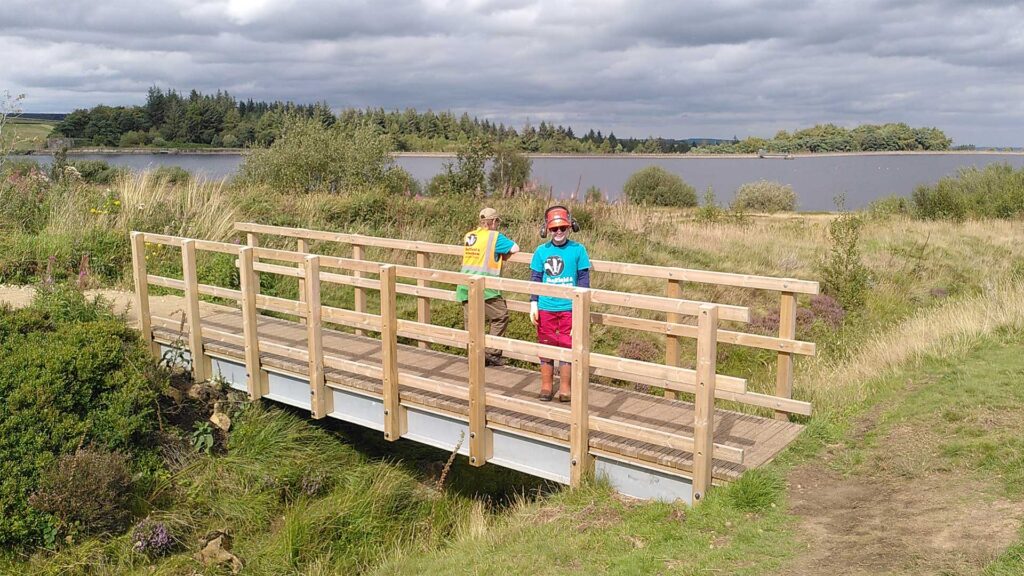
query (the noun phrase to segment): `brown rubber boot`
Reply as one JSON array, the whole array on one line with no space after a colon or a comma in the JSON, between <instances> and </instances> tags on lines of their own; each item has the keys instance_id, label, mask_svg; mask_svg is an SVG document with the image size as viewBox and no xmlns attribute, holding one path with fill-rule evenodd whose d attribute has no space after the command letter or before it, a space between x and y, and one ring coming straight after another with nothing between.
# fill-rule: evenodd
<instances>
[{"instance_id":1,"label":"brown rubber boot","mask_svg":"<svg viewBox=\"0 0 1024 576\"><path fill-rule=\"evenodd\" d=\"M560 382L558 394L558 398L560 402L571 402L571 381L572 367L568 364L562 363L560 366Z\"/></svg>"},{"instance_id":2,"label":"brown rubber boot","mask_svg":"<svg viewBox=\"0 0 1024 576\"><path fill-rule=\"evenodd\" d=\"M551 401L553 397L553 386L554 368L553 364L543 363L540 365L541 377L541 390L537 398L542 401Z\"/></svg>"}]
</instances>

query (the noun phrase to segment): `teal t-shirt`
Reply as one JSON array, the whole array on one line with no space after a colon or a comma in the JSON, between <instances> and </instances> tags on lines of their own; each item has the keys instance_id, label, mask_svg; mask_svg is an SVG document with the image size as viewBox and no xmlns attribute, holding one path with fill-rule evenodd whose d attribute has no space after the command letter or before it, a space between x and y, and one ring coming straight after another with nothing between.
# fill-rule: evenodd
<instances>
[{"instance_id":1,"label":"teal t-shirt","mask_svg":"<svg viewBox=\"0 0 1024 576\"><path fill-rule=\"evenodd\" d=\"M495 245L494 253L496 262L502 256L509 253L516 244L503 234L499 232ZM468 286L462 285L456 286L456 299L459 303L468 301ZM487 300L501 296L501 292L495 289L485 288L484 295L484 299Z\"/></svg>"},{"instance_id":2,"label":"teal t-shirt","mask_svg":"<svg viewBox=\"0 0 1024 576\"><path fill-rule=\"evenodd\" d=\"M531 263L532 270L543 274L542 283L576 287L578 271L591 268L589 257L584 246L569 239L564 245L558 247L550 241L542 245L534 252ZM562 311L571 311L573 302L569 299L550 297L541 295L538 299L538 309L555 312Z\"/></svg>"}]
</instances>

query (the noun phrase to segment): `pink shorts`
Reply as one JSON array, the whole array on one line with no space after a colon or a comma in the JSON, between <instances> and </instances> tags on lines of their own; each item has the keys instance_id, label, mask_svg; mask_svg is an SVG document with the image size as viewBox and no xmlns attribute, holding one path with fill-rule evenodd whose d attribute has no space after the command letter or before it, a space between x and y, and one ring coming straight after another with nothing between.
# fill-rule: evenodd
<instances>
[{"instance_id":1,"label":"pink shorts","mask_svg":"<svg viewBox=\"0 0 1024 576\"><path fill-rule=\"evenodd\" d=\"M572 348L572 342L571 332L572 326L572 311L553 312L540 310L537 330L538 334L538 343L565 348ZM542 357L541 362L551 362L551 360Z\"/></svg>"}]
</instances>

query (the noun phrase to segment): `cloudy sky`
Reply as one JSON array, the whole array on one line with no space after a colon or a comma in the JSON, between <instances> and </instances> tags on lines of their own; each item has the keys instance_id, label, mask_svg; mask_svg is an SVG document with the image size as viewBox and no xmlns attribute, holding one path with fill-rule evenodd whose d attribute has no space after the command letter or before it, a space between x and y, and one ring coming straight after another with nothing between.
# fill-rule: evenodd
<instances>
[{"instance_id":1,"label":"cloudy sky","mask_svg":"<svg viewBox=\"0 0 1024 576\"><path fill-rule=\"evenodd\" d=\"M775 0L760 1L530 0L163 0L156 2L117 0L0 0L0 92L26 93L22 108L30 112L63 112L99 104L142 104L149 86L204 91L226 90L240 98L325 101L336 109L355 106L452 110L519 126L544 120L571 126L578 132L593 128L623 136L707 137L764 136L828 121L849 127L864 123L900 122L943 129L957 144L1024 146L1024 4L1019 0Z\"/></svg>"}]
</instances>

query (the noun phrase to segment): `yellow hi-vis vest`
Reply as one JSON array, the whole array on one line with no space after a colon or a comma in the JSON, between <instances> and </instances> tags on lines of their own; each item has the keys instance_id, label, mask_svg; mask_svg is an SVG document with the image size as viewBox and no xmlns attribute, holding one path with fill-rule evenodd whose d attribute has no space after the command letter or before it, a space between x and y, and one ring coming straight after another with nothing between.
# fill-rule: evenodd
<instances>
[{"instance_id":1,"label":"yellow hi-vis vest","mask_svg":"<svg viewBox=\"0 0 1024 576\"><path fill-rule=\"evenodd\" d=\"M471 274L487 276L500 276L504 259L499 256L496 257L495 250L499 233L483 226L469 232L464 236L463 247L464 252L461 272ZM458 285L456 291L456 300L461 301L468 301L468 287L464 285ZM492 289L485 289L485 299L495 298L501 295L500 291Z\"/></svg>"}]
</instances>

